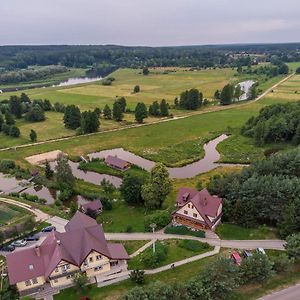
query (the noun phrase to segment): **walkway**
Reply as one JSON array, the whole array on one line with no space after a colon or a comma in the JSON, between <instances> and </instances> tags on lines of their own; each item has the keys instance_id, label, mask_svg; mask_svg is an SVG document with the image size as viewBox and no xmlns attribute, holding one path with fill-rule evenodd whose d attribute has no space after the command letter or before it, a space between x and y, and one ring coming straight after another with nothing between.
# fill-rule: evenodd
<instances>
[{"instance_id":1,"label":"walkway","mask_svg":"<svg viewBox=\"0 0 300 300\"><path fill-rule=\"evenodd\" d=\"M166 118L155 121L150 123L136 124L131 125L120 128L104 130L100 132L98 132L82 135L87 136L98 135L106 133L120 131L128 129L140 127L144 126L148 126L165 122L174 121L194 116L218 111L227 110L235 107L239 107L243 106L248 105L253 102L259 101L261 99L278 86L291 78L296 73L292 73L280 81L278 82L268 89L262 94L255 99L250 102L246 102L237 106L234 104L231 105L214 107L206 110L192 112L186 115L180 116L176 116L173 118ZM68 137L60 138L22 145L11 147L4 148L0 149L0 152L14 149L15 151L20 148L25 148L34 146L39 145L53 143L60 141L62 141L74 139L78 139L78 136L70 136Z\"/></svg>"},{"instance_id":2,"label":"walkway","mask_svg":"<svg viewBox=\"0 0 300 300\"><path fill-rule=\"evenodd\" d=\"M299 300L300 298L300 284L297 284L297 285L290 287L280 291L275 292L271 294L258 299L259 300Z\"/></svg>"},{"instance_id":3,"label":"walkway","mask_svg":"<svg viewBox=\"0 0 300 300\"><path fill-rule=\"evenodd\" d=\"M20 207L29 211L33 214L35 215L35 220L36 222L40 222L45 221L51 217L47 214L38 209L35 208L25 203L18 201L6 198L4 198L0 197L0 201L3 202Z\"/></svg>"},{"instance_id":4,"label":"walkway","mask_svg":"<svg viewBox=\"0 0 300 300\"><path fill-rule=\"evenodd\" d=\"M281 240L222 240L215 238L201 238L192 236L178 235L174 234L154 233L106 233L105 235L106 239L111 240L151 240L156 239L154 240L177 239L190 239L208 243L212 246L219 246L225 248L250 249L255 249L261 247L265 249L284 250L285 241Z\"/></svg>"}]
</instances>

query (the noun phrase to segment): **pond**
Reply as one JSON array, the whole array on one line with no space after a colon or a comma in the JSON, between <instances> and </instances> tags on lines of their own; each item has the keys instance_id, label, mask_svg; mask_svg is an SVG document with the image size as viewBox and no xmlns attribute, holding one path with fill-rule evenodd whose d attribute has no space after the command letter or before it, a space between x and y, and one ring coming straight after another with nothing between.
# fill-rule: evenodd
<instances>
[{"instance_id":1,"label":"pond","mask_svg":"<svg viewBox=\"0 0 300 300\"><path fill-rule=\"evenodd\" d=\"M248 99L250 95L249 94L251 88L255 83L255 81L251 80L246 80L248 81L244 81L238 84L238 86L239 84L243 93L242 94L239 98L239 101L243 101L248 100Z\"/></svg>"},{"instance_id":2,"label":"pond","mask_svg":"<svg viewBox=\"0 0 300 300\"><path fill-rule=\"evenodd\" d=\"M75 85L80 84L93 82L98 81L102 79L102 77L97 77L93 78L87 77L75 77L73 78L69 78L68 80L60 82L59 84L51 86L54 87L63 87Z\"/></svg>"}]
</instances>

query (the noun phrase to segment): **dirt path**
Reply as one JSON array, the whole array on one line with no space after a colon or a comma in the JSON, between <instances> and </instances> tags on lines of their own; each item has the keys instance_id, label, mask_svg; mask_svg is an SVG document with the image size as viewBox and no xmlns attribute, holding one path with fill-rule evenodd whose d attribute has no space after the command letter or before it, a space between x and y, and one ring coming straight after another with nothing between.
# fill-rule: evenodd
<instances>
[{"instance_id":1,"label":"dirt path","mask_svg":"<svg viewBox=\"0 0 300 300\"><path fill-rule=\"evenodd\" d=\"M199 111L192 112L186 115L180 116L176 116L173 118L160 119L160 120L149 123L140 124L136 124L120 128L104 130L102 131L83 135L86 136L99 135L112 132L120 131L128 129L135 128L157 124L167 122L174 121L191 117L196 115L200 115L208 113L226 110L236 107L246 106L261 99L274 89L295 75L294 72L283 79L272 86L254 100L238 105L240 106L233 105L235 104L224 106L220 106L214 107L210 109ZM32 147L33 146L46 144L53 143L61 141L69 140L78 138L78 136L74 135L76 136L71 136L67 137L54 139L40 142L21 145L13 147L9 147L0 149L0 152L6 151L14 149L14 150L22 148Z\"/></svg>"}]
</instances>

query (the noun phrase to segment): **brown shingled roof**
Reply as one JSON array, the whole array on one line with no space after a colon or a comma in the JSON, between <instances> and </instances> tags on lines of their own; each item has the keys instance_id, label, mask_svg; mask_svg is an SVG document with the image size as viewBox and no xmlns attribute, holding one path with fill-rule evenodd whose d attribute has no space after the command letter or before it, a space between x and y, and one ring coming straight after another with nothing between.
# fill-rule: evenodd
<instances>
[{"instance_id":1,"label":"brown shingled roof","mask_svg":"<svg viewBox=\"0 0 300 300\"><path fill-rule=\"evenodd\" d=\"M117 157L118 156L114 156L108 155L105 160L105 164L106 163L110 165L114 166L121 169L126 169L124 168L128 167L128 164L130 164L126 161Z\"/></svg>"}]
</instances>

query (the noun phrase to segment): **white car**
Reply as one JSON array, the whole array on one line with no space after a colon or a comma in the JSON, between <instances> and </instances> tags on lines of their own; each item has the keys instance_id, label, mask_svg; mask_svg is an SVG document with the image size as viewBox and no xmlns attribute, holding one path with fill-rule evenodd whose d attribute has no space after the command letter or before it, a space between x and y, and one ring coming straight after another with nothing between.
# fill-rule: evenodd
<instances>
[{"instance_id":1,"label":"white car","mask_svg":"<svg viewBox=\"0 0 300 300\"><path fill-rule=\"evenodd\" d=\"M15 247L23 247L27 245L27 241L24 239L20 240L17 240L13 242L12 243L11 245Z\"/></svg>"},{"instance_id":2,"label":"white car","mask_svg":"<svg viewBox=\"0 0 300 300\"><path fill-rule=\"evenodd\" d=\"M260 253L266 255L266 253L264 249L260 247L256 249L257 253Z\"/></svg>"}]
</instances>

